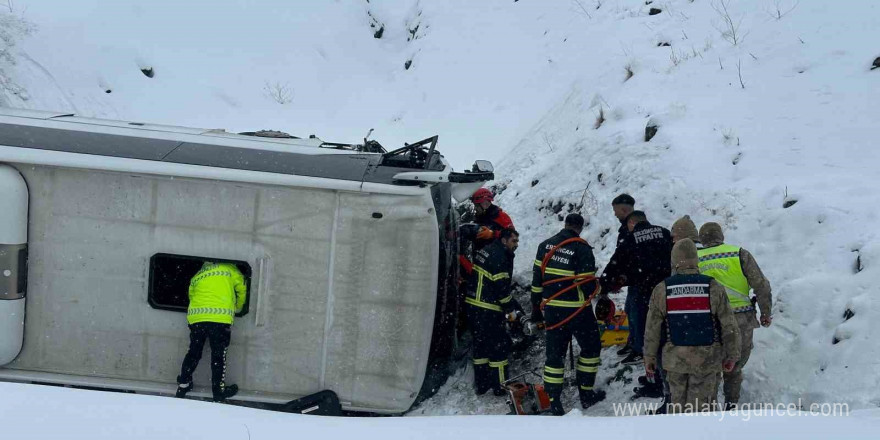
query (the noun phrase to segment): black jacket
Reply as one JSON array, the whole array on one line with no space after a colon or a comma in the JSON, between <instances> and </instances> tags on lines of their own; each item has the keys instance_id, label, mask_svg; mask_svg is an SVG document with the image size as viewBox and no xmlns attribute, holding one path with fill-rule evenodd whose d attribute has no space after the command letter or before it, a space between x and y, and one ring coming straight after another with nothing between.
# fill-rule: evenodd
<instances>
[{"instance_id":1,"label":"black jacket","mask_svg":"<svg viewBox=\"0 0 880 440\"><path fill-rule=\"evenodd\" d=\"M513 264L513 254L504 247L500 240L496 241L474 252L473 270L469 276L467 294L465 302L470 305L493 311L507 313L515 309L511 294L511 279Z\"/></svg>"},{"instance_id":2,"label":"black jacket","mask_svg":"<svg viewBox=\"0 0 880 440\"><path fill-rule=\"evenodd\" d=\"M649 301L651 293L656 285L671 275L671 259L672 241L670 231L663 227L652 225L645 220L635 226L632 233L628 233L620 243L602 276L603 283L616 283L618 287L631 286L638 288L639 298L644 302Z\"/></svg>"},{"instance_id":3,"label":"black jacket","mask_svg":"<svg viewBox=\"0 0 880 440\"><path fill-rule=\"evenodd\" d=\"M549 298L561 290L573 284L574 280L563 281L543 286L545 281L583 274L595 275L596 267L592 247L584 242L576 242L570 243L557 250L548 262L546 270L542 275L541 267L544 257L550 249L567 239L579 237L573 230L563 229L562 231L541 243L538 248L533 267L533 276L531 291L532 312L536 319L541 317L540 304L544 298ZM578 308L582 305L596 287L595 280L566 292L559 297L548 303L547 306Z\"/></svg>"},{"instance_id":4,"label":"black jacket","mask_svg":"<svg viewBox=\"0 0 880 440\"><path fill-rule=\"evenodd\" d=\"M625 270L620 263L624 261L628 260L628 256L623 254L628 250L624 245L628 236L632 233L628 230L626 218L624 219L619 227L617 241L615 251L605 268L600 278L600 282L603 287L603 291L607 291L616 290L624 285Z\"/></svg>"}]
</instances>

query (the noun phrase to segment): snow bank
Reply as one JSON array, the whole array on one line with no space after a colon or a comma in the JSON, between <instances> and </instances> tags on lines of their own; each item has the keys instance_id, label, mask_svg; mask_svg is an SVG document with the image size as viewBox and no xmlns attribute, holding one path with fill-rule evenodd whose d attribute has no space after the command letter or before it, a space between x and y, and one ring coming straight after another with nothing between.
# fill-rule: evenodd
<instances>
[{"instance_id":1,"label":"snow bank","mask_svg":"<svg viewBox=\"0 0 880 440\"><path fill-rule=\"evenodd\" d=\"M287 437L321 439L353 438L372 439L405 439L494 438L512 435L522 438L566 438L576 431L608 438L630 439L655 438L657 432L676 433L677 438L755 438L793 439L845 437L849 439L872 439L880 426L880 413L876 410L835 417L744 414L737 416L721 413L702 416L677 416L601 418L504 417L500 416L470 417L353 418L346 419L278 413L210 403L159 397L107 393L31 385L0 383L0 403L4 409L3 425L0 429L5 438L28 439L62 438L98 440L107 439L144 439L171 438L180 439L247 440L274 439Z\"/></svg>"}]
</instances>

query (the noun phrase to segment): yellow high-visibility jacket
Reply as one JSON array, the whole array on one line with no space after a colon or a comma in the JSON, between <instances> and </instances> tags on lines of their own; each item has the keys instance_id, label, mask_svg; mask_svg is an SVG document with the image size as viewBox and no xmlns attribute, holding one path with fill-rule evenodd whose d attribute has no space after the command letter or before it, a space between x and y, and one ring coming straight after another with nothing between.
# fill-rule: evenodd
<instances>
[{"instance_id":1,"label":"yellow high-visibility jacket","mask_svg":"<svg viewBox=\"0 0 880 440\"><path fill-rule=\"evenodd\" d=\"M212 322L229 324L233 323L235 313L240 312L245 302L247 293L243 275L234 264L205 262L201 269L191 280L189 288L189 305L187 313L187 320L189 324L201 322Z\"/></svg>"}]
</instances>

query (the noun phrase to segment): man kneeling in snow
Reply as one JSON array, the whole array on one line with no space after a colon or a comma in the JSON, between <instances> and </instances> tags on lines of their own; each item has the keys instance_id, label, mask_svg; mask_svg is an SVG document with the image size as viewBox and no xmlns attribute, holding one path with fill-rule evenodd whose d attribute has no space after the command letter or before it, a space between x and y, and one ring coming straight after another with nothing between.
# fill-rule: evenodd
<instances>
[{"instance_id":1,"label":"man kneeling in snow","mask_svg":"<svg viewBox=\"0 0 880 440\"><path fill-rule=\"evenodd\" d=\"M657 285L652 294L645 331L644 354L646 372L650 376L655 373L658 351L660 350L662 333L666 332L666 341L662 348L663 364L671 395L671 402L667 412L693 412L711 410L716 384L716 378L721 369L731 371L740 354L739 331L723 287L711 277L699 274L697 248L691 239L682 239L675 244L672 251L672 263L673 275Z\"/></svg>"}]
</instances>

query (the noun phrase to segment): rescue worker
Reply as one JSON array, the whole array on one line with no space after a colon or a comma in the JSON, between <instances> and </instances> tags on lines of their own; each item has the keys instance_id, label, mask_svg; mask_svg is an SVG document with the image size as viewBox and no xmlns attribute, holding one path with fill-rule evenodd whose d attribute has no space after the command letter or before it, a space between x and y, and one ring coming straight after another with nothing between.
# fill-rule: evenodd
<instances>
[{"instance_id":1,"label":"rescue worker","mask_svg":"<svg viewBox=\"0 0 880 440\"><path fill-rule=\"evenodd\" d=\"M610 262L603 275L610 279L618 279L631 289L629 295L633 295L632 311L629 315L630 332L633 337L632 352L620 362L629 365L643 364L643 339L648 306L653 288L671 274L671 252L672 244L670 230L651 224L643 211L633 211L627 218L627 227L630 232L615 253L617 260L613 266ZM662 394L662 387L653 390L657 397Z\"/></svg>"},{"instance_id":2,"label":"rescue worker","mask_svg":"<svg viewBox=\"0 0 880 440\"><path fill-rule=\"evenodd\" d=\"M723 287L711 277L699 273L697 248L691 239L684 238L675 244L672 251L673 275L657 285L652 293L645 333L645 367L649 377L657 373L657 361L661 348L666 378L669 384L671 397L668 412L696 412L713 410L717 376L721 370L731 371L740 354L739 330ZM666 333L667 339L661 347L661 339Z\"/></svg>"},{"instance_id":3,"label":"rescue worker","mask_svg":"<svg viewBox=\"0 0 880 440\"><path fill-rule=\"evenodd\" d=\"M685 215L674 222L671 228L671 234L673 245L678 242L684 239L689 239L697 245L699 242L698 233L694 222L690 219L689 215ZM655 379L653 383L658 384L662 382L662 391L664 399L663 405L656 410L654 414L665 414L668 406L671 400L669 385L664 374L659 373L654 376L662 376L659 381ZM638 378L639 383L644 387L636 390L637 395L649 395L656 394L656 387L651 387L647 384L651 383L646 375ZM666 340L666 335L662 334L659 341L660 347L656 361L656 369L661 372L663 371L663 364L662 349ZM675 262L673 259L673 273L675 270Z\"/></svg>"},{"instance_id":4,"label":"rescue worker","mask_svg":"<svg viewBox=\"0 0 880 440\"><path fill-rule=\"evenodd\" d=\"M671 233L673 244L685 238L691 239L699 248L700 242L698 232L696 226L689 216L690 215L685 215L674 222L671 228Z\"/></svg>"},{"instance_id":5,"label":"rescue worker","mask_svg":"<svg viewBox=\"0 0 880 440\"><path fill-rule=\"evenodd\" d=\"M601 344L599 330L590 302L590 295L599 289L598 282L594 277L596 268L592 247L580 237L584 224L584 218L578 214L569 214L565 219L564 229L539 245L534 264L531 289L532 321L536 323L545 321L546 362L543 377L545 388L550 398L551 410L554 415L565 415L565 410L561 401L564 373L564 356L573 336L581 349L577 360L576 374L580 400L583 408L588 408L605 398L605 391L594 390L595 379L599 368Z\"/></svg>"},{"instance_id":6,"label":"rescue worker","mask_svg":"<svg viewBox=\"0 0 880 440\"><path fill-rule=\"evenodd\" d=\"M237 393L239 386L225 384L227 350L230 343L232 326L235 314L241 312L245 302L247 293L243 275L233 263L218 263L207 261L191 280L189 287L189 304L187 312L187 319L190 330L190 342L189 349L183 361L180 375L177 379L179 385L175 397L183 397L193 389L192 375L200 361L205 342L209 340L211 351L212 394L214 402L223 402Z\"/></svg>"},{"instance_id":7,"label":"rescue worker","mask_svg":"<svg viewBox=\"0 0 880 440\"><path fill-rule=\"evenodd\" d=\"M494 196L490 190L485 188L480 188L473 194L472 199L475 208L476 216L475 221L480 227L476 234L475 247L478 249L486 245L499 238L502 231L506 229L515 229L511 218L499 207L493 204Z\"/></svg>"},{"instance_id":8,"label":"rescue worker","mask_svg":"<svg viewBox=\"0 0 880 440\"><path fill-rule=\"evenodd\" d=\"M709 222L701 227L699 233L704 248L699 250L699 267L701 273L712 277L724 287L739 329L741 340L740 357L732 371L723 373L723 389L726 409L734 409L739 400L743 375L742 370L749 358L752 349L753 331L760 326L756 314L755 301L761 310L760 325L768 328L772 322L772 299L771 286L752 255L745 249L724 243L724 237L721 226L717 223ZM749 297L750 289L754 290L756 301Z\"/></svg>"},{"instance_id":9,"label":"rescue worker","mask_svg":"<svg viewBox=\"0 0 880 440\"><path fill-rule=\"evenodd\" d=\"M493 204L494 196L488 188L480 188L472 195L471 200L475 209L475 224L464 225L460 230L460 235L463 240L472 242L474 251L478 250L499 238L502 231L506 229L515 229L512 220L501 208ZM466 255L462 254L458 258L465 277L471 275L473 262ZM459 246L464 251L468 246Z\"/></svg>"},{"instance_id":10,"label":"rescue worker","mask_svg":"<svg viewBox=\"0 0 880 440\"><path fill-rule=\"evenodd\" d=\"M476 394L482 395L491 389L496 396L504 395L503 383L508 379L508 359L511 343L503 322L516 312L516 303L511 296L511 281L514 253L518 246L519 235L515 230L507 229L501 231L499 239L475 252L473 268L465 299L467 315L473 336L473 357Z\"/></svg>"},{"instance_id":11,"label":"rescue worker","mask_svg":"<svg viewBox=\"0 0 880 440\"><path fill-rule=\"evenodd\" d=\"M627 219L634 210L635 201L633 197L624 193L612 199L612 208L615 216L621 224L618 230L616 250L600 278L603 292L617 292L625 283L623 271L618 268L620 261L628 259L622 253L626 250L620 248L630 233L627 224ZM624 308L624 312L629 316L633 316L633 302L636 296L636 288L631 286L627 291ZM633 332L630 332L624 347L617 351L617 356L626 356L632 353L633 341ZM614 279L609 278L611 274L615 275Z\"/></svg>"}]
</instances>

